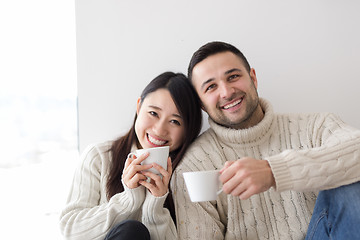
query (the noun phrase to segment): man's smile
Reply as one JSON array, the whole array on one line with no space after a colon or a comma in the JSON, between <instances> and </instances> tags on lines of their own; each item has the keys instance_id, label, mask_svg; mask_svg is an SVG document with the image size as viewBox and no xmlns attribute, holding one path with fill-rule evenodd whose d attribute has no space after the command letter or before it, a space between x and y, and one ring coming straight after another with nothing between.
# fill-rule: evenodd
<instances>
[{"instance_id":1,"label":"man's smile","mask_svg":"<svg viewBox=\"0 0 360 240\"><path fill-rule=\"evenodd\" d=\"M241 103L243 99L243 97L239 99L237 99L235 100L222 106L221 105L221 109L223 109L228 110L233 108Z\"/></svg>"}]
</instances>

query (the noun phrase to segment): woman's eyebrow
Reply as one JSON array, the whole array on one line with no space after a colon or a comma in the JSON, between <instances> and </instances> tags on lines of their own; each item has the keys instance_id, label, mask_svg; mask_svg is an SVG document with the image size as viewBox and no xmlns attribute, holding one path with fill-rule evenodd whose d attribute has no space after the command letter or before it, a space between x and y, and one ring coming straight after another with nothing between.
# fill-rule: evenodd
<instances>
[{"instance_id":1,"label":"woman's eyebrow","mask_svg":"<svg viewBox=\"0 0 360 240\"><path fill-rule=\"evenodd\" d=\"M163 110L159 107L154 105L148 105L148 107L153 108L159 110Z\"/></svg>"},{"instance_id":2,"label":"woman's eyebrow","mask_svg":"<svg viewBox=\"0 0 360 240\"><path fill-rule=\"evenodd\" d=\"M159 107L154 105L148 105L148 107L158 110L162 111L161 110L163 109ZM179 114L175 113L171 115L174 115L172 116L182 119L181 115Z\"/></svg>"},{"instance_id":3,"label":"woman's eyebrow","mask_svg":"<svg viewBox=\"0 0 360 240\"><path fill-rule=\"evenodd\" d=\"M178 114L172 114L173 116L181 119L183 118Z\"/></svg>"}]
</instances>

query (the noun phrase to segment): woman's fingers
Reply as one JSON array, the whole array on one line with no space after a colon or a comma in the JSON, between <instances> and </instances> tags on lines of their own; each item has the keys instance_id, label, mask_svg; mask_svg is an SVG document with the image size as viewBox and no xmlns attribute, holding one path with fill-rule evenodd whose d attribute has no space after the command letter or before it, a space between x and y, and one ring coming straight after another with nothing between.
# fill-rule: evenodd
<instances>
[{"instance_id":1,"label":"woman's fingers","mask_svg":"<svg viewBox=\"0 0 360 240\"><path fill-rule=\"evenodd\" d=\"M141 172L145 175L152 180L149 182L140 181L140 184L146 187L154 196L159 197L165 195L168 191L168 187L170 179L172 172L172 167L171 160L172 159L168 158L168 171L167 171L161 166L155 163L152 164L153 167L160 172L161 175L159 175L149 171L147 171Z\"/></svg>"},{"instance_id":2,"label":"woman's fingers","mask_svg":"<svg viewBox=\"0 0 360 240\"><path fill-rule=\"evenodd\" d=\"M128 168L128 166L132 163L133 159L130 157L129 156L125 162L124 170Z\"/></svg>"},{"instance_id":3,"label":"woman's fingers","mask_svg":"<svg viewBox=\"0 0 360 240\"><path fill-rule=\"evenodd\" d=\"M127 187L131 188L135 188L139 186L139 181L145 180L146 178L141 172L149 169L153 166L151 165L141 165L140 163L150 154L146 153L143 154L137 158L136 157L135 155L131 154L129 154L124 167L122 178Z\"/></svg>"},{"instance_id":4,"label":"woman's fingers","mask_svg":"<svg viewBox=\"0 0 360 240\"><path fill-rule=\"evenodd\" d=\"M134 156L135 160L134 158L133 164L139 165L137 164L139 164L146 159L149 155L149 154L150 153L146 152L142 154L138 157Z\"/></svg>"},{"instance_id":5,"label":"woman's fingers","mask_svg":"<svg viewBox=\"0 0 360 240\"><path fill-rule=\"evenodd\" d=\"M129 154L129 156L125 163L124 170L124 171L129 172L130 172L131 169L134 175L136 173L134 172L141 171L148 169L152 167L151 165L143 165L139 164L149 155L149 153L145 153L141 155L138 158L134 155Z\"/></svg>"},{"instance_id":6,"label":"woman's fingers","mask_svg":"<svg viewBox=\"0 0 360 240\"><path fill-rule=\"evenodd\" d=\"M172 172L172 162L170 157L168 157L167 162L167 167L168 171L170 174L171 176Z\"/></svg>"},{"instance_id":7,"label":"woman's fingers","mask_svg":"<svg viewBox=\"0 0 360 240\"><path fill-rule=\"evenodd\" d=\"M135 188L139 186L141 181L147 180L145 179L147 178L143 175L138 173L133 176L134 177L129 178L127 177L123 178L123 180L127 187L133 189L131 188Z\"/></svg>"}]
</instances>

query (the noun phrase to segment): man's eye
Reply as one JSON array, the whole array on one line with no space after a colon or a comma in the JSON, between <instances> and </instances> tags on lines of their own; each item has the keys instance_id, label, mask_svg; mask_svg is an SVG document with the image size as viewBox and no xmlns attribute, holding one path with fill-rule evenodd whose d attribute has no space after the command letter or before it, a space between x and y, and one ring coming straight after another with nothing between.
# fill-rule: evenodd
<instances>
[{"instance_id":1,"label":"man's eye","mask_svg":"<svg viewBox=\"0 0 360 240\"><path fill-rule=\"evenodd\" d=\"M236 74L229 76L229 78L228 78L230 81L236 79L240 77L240 75Z\"/></svg>"},{"instance_id":2,"label":"man's eye","mask_svg":"<svg viewBox=\"0 0 360 240\"><path fill-rule=\"evenodd\" d=\"M206 92L214 88L215 86L215 84L212 84L206 88Z\"/></svg>"}]
</instances>

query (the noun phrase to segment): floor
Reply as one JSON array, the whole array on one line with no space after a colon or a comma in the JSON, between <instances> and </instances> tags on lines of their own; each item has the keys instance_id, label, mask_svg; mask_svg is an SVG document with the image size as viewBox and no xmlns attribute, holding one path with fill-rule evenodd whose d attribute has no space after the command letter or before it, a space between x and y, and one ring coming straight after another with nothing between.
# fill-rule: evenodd
<instances>
[{"instance_id":1,"label":"floor","mask_svg":"<svg viewBox=\"0 0 360 240\"><path fill-rule=\"evenodd\" d=\"M53 240L62 239L58 226L59 214L66 201L67 195L78 160L78 154L75 150L74 152L54 152L43 156L43 160L37 163L28 163L17 167L7 168L0 168L0 187L1 191L0 206L0 222L2 239L51 239Z\"/></svg>"}]
</instances>

